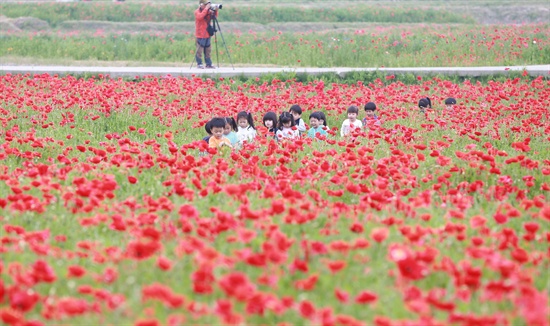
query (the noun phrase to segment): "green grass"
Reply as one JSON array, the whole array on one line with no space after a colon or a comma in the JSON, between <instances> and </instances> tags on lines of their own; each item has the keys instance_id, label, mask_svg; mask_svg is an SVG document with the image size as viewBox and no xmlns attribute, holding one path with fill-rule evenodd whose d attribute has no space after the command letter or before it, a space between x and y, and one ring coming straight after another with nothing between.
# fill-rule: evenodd
<instances>
[{"instance_id":1,"label":"green grass","mask_svg":"<svg viewBox=\"0 0 550 326\"><path fill-rule=\"evenodd\" d=\"M497 27L478 27L471 25L442 26L438 25L409 25L405 28L390 25L345 33L337 32L328 34L311 32L297 33L270 32L254 34L228 33L223 34L232 62L239 64L288 66L297 67L405 67L521 65L542 64L550 62L549 25L530 25L518 27L505 26ZM195 51L193 35L177 34L92 34L85 32L74 32L69 34L40 33L23 37L16 35L6 35L2 37L3 46L0 50L0 57L22 57L50 59L153 62L186 63L192 61ZM230 64L222 38L218 35L217 44L220 63ZM217 58L213 50L213 60Z\"/></svg>"},{"instance_id":2,"label":"green grass","mask_svg":"<svg viewBox=\"0 0 550 326\"><path fill-rule=\"evenodd\" d=\"M426 22L441 23L474 23L473 19L465 15L448 10L402 6L353 4L349 6L313 7L303 7L299 5L287 6L233 6L227 3L222 10L222 14L225 20L230 21L264 23L279 22L379 22L406 23ZM26 17L33 17L41 19L49 23L51 27L55 27L62 22L78 20L91 20L117 22L171 22L194 21L195 4L166 2L162 3L95 3L78 3L0 4L0 12L9 18Z\"/></svg>"}]
</instances>

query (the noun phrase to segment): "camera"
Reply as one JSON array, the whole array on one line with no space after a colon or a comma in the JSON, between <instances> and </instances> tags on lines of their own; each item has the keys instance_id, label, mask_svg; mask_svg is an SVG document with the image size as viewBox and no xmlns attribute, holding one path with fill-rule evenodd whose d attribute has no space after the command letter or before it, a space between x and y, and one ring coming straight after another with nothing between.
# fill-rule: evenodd
<instances>
[{"instance_id":1,"label":"camera","mask_svg":"<svg viewBox=\"0 0 550 326\"><path fill-rule=\"evenodd\" d=\"M210 10L215 11L219 10L217 9L222 9L223 5L221 4L217 4L211 3L210 6Z\"/></svg>"}]
</instances>

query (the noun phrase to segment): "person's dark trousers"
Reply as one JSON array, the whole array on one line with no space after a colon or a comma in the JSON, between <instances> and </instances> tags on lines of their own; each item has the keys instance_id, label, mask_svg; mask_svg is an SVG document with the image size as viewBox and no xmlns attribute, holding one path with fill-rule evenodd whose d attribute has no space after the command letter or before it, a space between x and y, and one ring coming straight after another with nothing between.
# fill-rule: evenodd
<instances>
[{"instance_id":1,"label":"person's dark trousers","mask_svg":"<svg viewBox=\"0 0 550 326\"><path fill-rule=\"evenodd\" d=\"M211 38L197 38L196 44L197 48L196 53L196 60L198 65L202 65L202 55L204 52L205 61L207 66L212 66L211 53Z\"/></svg>"}]
</instances>

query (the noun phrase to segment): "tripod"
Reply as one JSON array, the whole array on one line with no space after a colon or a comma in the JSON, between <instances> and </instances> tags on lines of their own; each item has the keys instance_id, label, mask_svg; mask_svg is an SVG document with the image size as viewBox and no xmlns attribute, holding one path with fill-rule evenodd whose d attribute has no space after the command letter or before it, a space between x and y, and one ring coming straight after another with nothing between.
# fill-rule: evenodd
<instances>
[{"instance_id":1,"label":"tripod","mask_svg":"<svg viewBox=\"0 0 550 326\"><path fill-rule=\"evenodd\" d=\"M221 36L223 44L226 50L226 53L232 66L232 67L234 71L234 66L229 52L218 21L215 15L212 15L211 22L212 20L212 27L211 25L214 35L214 39L216 54L216 60L218 68L219 66L219 54L218 47L217 36L216 32L220 31L219 32ZM192 62L190 68L191 69L196 59L199 50L198 47L195 53L195 57Z\"/></svg>"}]
</instances>

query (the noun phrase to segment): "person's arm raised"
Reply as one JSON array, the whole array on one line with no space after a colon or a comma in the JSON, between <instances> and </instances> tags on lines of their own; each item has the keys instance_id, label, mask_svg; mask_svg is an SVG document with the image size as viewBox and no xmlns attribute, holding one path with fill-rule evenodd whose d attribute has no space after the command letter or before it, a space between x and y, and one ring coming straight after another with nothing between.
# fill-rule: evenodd
<instances>
[{"instance_id":1,"label":"person's arm raised","mask_svg":"<svg viewBox=\"0 0 550 326\"><path fill-rule=\"evenodd\" d=\"M195 11L195 16L197 19L201 19L205 17L209 14L210 4L211 3L207 3L206 5L202 7L202 10L198 9L200 10Z\"/></svg>"}]
</instances>

